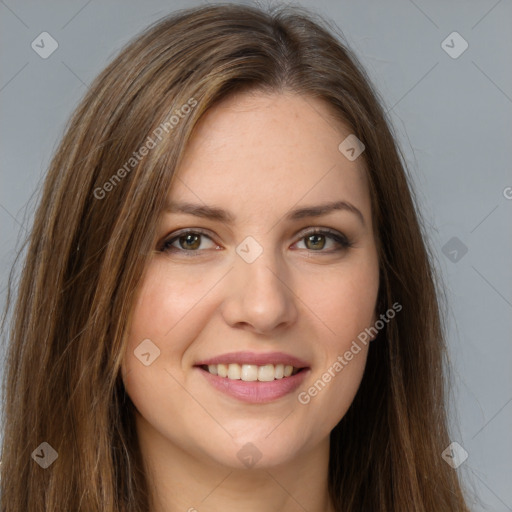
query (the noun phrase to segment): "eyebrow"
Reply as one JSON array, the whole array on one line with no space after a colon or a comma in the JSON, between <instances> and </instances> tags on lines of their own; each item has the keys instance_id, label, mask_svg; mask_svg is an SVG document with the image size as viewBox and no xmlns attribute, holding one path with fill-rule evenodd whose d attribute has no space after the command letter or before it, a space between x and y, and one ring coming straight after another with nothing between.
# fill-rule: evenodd
<instances>
[{"instance_id":1,"label":"eyebrow","mask_svg":"<svg viewBox=\"0 0 512 512\"><path fill-rule=\"evenodd\" d=\"M364 226L365 224L364 216L359 209L349 202L345 201L336 201L318 205L314 205L292 210L285 215L285 220L296 220L304 218L318 217L329 214L334 211L347 211L356 215ZM165 207L165 211L169 213L183 213L220 221L226 223L234 223L235 217L232 213L219 207L182 202L178 203L174 202L168 202Z\"/></svg>"}]
</instances>

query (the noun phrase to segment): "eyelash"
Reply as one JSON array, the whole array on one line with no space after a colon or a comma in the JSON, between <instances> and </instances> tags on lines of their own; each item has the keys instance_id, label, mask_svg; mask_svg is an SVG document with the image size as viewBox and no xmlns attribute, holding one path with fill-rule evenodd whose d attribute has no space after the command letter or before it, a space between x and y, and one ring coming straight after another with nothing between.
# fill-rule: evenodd
<instances>
[{"instance_id":1,"label":"eyelash","mask_svg":"<svg viewBox=\"0 0 512 512\"><path fill-rule=\"evenodd\" d=\"M324 235L333 240L340 246L339 248L327 251L323 250L317 250L305 249L308 251L314 253L319 253L330 254L343 251L353 246L353 244L347 237L336 231L326 228L315 228L303 234L298 241L302 241L308 237L314 235ZM159 248L160 252L177 253L183 253L188 257L193 257L198 255L204 250L189 250L173 247L172 244L181 237L185 235L192 234L205 236L215 243L207 233L200 229L187 229L176 234L170 238L164 240Z\"/></svg>"}]
</instances>

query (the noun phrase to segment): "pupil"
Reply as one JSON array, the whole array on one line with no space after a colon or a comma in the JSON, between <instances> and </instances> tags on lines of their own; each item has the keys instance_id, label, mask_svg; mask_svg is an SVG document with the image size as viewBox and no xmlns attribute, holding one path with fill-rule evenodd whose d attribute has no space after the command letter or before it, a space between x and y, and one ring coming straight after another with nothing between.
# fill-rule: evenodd
<instances>
[{"instance_id":1,"label":"pupil","mask_svg":"<svg viewBox=\"0 0 512 512\"><path fill-rule=\"evenodd\" d=\"M185 236L180 237L180 244L184 245L188 245L188 248L192 249L196 249L200 246L199 239L199 235L196 234L192 235L183 235ZM322 249L325 244L325 240L323 235L314 234L307 237L308 242L310 242L313 247L317 249Z\"/></svg>"},{"instance_id":2,"label":"pupil","mask_svg":"<svg viewBox=\"0 0 512 512\"><path fill-rule=\"evenodd\" d=\"M318 248L322 249L323 248L325 244L325 240L323 236L324 235L314 234L307 237L308 241L310 242L312 241L314 246L316 246L313 248ZM318 242L319 237L324 242L319 245L321 246L316 245Z\"/></svg>"},{"instance_id":3,"label":"pupil","mask_svg":"<svg viewBox=\"0 0 512 512\"><path fill-rule=\"evenodd\" d=\"M195 249L199 247L200 243L198 242L199 240L199 236L197 235L192 235L188 234L190 235L185 235L181 237L180 238L180 242L182 246L190 243L194 245L189 245L188 248ZM195 238L195 244L193 241Z\"/></svg>"}]
</instances>

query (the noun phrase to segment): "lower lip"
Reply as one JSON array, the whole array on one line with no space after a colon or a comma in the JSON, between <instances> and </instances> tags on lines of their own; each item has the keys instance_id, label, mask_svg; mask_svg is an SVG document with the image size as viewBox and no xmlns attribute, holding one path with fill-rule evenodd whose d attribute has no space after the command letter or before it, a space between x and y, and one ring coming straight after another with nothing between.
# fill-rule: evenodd
<instances>
[{"instance_id":1,"label":"lower lip","mask_svg":"<svg viewBox=\"0 0 512 512\"><path fill-rule=\"evenodd\" d=\"M226 377L221 377L212 374L201 368L197 367L211 385L218 390L243 402L259 404L273 401L293 392L299 387L304 380L309 369L304 369L292 376L274 380L269 382L233 380Z\"/></svg>"}]
</instances>

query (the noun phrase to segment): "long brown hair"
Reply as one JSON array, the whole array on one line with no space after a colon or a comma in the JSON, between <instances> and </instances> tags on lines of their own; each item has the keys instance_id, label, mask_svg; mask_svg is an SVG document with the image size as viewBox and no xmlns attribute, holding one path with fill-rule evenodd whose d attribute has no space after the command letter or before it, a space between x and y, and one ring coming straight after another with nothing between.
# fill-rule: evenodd
<instances>
[{"instance_id":1,"label":"long brown hair","mask_svg":"<svg viewBox=\"0 0 512 512\"><path fill-rule=\"evenodd\" d=\"M106 512L149 510L148 486L134 428L133 405L124 391L120 370L134 296L155 243L154 228L191 132L206 110L225 97L240 91L290 92L327 101L334 117L344 122L367 147L362 155L367 170L380 262L379 308L382 313L397 301L404 310L382 330L370 348L364 378L351 408L331 433L328 487L337 510L347 512L458 512L467 511L457 474L440 456L450 442L447 430L443 374L445 349L436 280L404 164L380 100L360 64L323 19L303 9L279 7L266 11L234 4L187 9L160 20L131 42L96 79L72 117L50 167L29 239L9 329L9 345L4 379L1 512L100 510ZM48 469L36 465L33 453L45 441L59 456Z\"/></svg>"}]
</instances>

